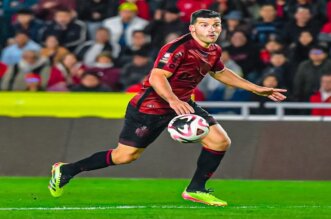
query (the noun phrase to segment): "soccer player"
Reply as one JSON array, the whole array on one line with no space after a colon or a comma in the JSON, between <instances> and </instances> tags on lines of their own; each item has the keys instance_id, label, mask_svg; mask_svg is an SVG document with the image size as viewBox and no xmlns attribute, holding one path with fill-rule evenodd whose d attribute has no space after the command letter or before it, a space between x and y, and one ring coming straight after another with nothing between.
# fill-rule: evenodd
<instances>
[{"instance_id":1,"label":"soccer player","mask_svg":"<svg viewBox=\"0 0 331 219\"><path fill-rule=\"evenodd\" d=\"M146 147L152 143L161 133L174 116L184 114L196 114L206 119L210 126L209 134L201 139L202 150L197 162L197 168L191 181L182 194L183 199L215 206L227 206L226 202L212 195L210 190L205 188L205 184L217 168L230 145L230 139L225 131L213 117L191 100L191 95L193 90L206 74L210 74L214 78L223 83L250 91L258 95L265 96L275 101L283 101L286 97L282 94L285 90L258 86L244 79L225 67L220 59L222 49L215 43L222 30L220 14L210 10L198 10L192 14L189 28L190 32L167 44L161 49L152 69L143 84L143 88L136 96L132 98L127 107L124 126L119 137L119 142L116 148L96 153L89 157L73 163L55 163L52 168L52 177L49 184L49 189L54 198L62 195L63 187L76 175L84 171L89 171L115 165L126 164L138 159Z\"/></svg>"}]
</instances>

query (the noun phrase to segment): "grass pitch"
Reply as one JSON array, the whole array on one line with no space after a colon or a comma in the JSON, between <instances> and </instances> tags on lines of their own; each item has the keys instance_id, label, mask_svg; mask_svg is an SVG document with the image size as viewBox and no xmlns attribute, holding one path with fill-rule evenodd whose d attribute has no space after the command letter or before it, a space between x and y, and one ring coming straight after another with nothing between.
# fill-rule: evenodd
<instances>
[{"instance_id":1,"label":"grass pitch","mask_svg":"<svg viewBox=\"0 0 331 219\"><path fill-rule=\"evenodd\" d=\"M63 196L59 198L50 197L47 187L49 178L35 178L2 177L0 181L0 219L21 218L57 218L117 218L135 218L139 219L154 218L166 219L185 218L203 218L207 219L216 218L302 218L331 218L331 182L291 181L252 181L230 180L211 180L207 186L215 189L215 195L229 202L229 207L212 207L186 201L181 198L181 193L189 181L182 179L121 179L99 178L76 178L66 187Z\"/></svg>"}]
</instances>

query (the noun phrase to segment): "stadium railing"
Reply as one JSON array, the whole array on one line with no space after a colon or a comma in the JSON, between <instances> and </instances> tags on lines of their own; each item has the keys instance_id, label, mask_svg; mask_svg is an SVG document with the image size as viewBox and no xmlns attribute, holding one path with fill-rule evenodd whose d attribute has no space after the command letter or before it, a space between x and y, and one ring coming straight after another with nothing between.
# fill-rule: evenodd
<instances>
[{"instance_id":1,"label":"stadium railing","mask_svg":"<svg viewBox=\"0 0 331 219\"><path fill-rule=\"evenodd\" d=\"M312 109L316 108L321 109L331 109L331 103L304 103L300 102L284 103L276 103L272 102L268 103L264 103L266 108L275 108L276 112L275 115L250 115L250 108L255 108L259 107L259 102L214 102L205 101L201 102L196 102L201 106L205 108L235 108L240 109L240 114L212 114L216 119L223 120L243 120L266 121L326 121L331 122L331 116L323 116L301 115L285 115L285 109Z\"/></svg>"}]
</instances>

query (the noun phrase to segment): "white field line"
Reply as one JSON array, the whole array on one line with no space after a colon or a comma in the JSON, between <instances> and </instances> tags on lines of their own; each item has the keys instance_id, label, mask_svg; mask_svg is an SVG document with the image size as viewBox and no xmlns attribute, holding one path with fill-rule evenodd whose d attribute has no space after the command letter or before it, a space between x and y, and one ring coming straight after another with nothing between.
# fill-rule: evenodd
<instances>
[{"instance_id":1,"label":"white field line","mask_svg":"<svg viewBox=\"0 0 331 219\"><path fill-rule=\"evenodd\" d=\"M123 205L121 206L104 206L82 207L17 207L1 208L0 206L0 211L79 211L83 210L87 211L100 210L105 210L128 209L207 209L207 206L189 206L155 205L150 206L136 205ZM228 206L224 208L237 209L256 209L260 208L273 209L301 209L305 208L309 209L313 208L322 209L331 209L331 206L308 205L288 206L282 206L264 205L258 206L251 205L247 206Z\"/></svg>"}]
</instances>

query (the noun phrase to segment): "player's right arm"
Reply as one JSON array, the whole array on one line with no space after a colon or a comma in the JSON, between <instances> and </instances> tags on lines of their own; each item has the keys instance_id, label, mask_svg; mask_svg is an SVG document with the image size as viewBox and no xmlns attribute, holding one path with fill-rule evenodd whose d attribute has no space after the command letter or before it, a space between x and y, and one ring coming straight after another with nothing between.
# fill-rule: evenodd
<instances>
[{"instance_id":1,"label":"player's right arm","mask_svg":"<svg viewBox=\"0 0 331 219\"><path fill-rule=\"evenodd\" d=\"M177 115L194 113L194 109L186 102L182 101L174 94L170 85L167 79L168 78L172 76L172 73L168 71L161 69L157 68L153 68L150 75L149 82L158 95L168 102L171 108L175 111Z\"/></svg>"}]
</instances>

